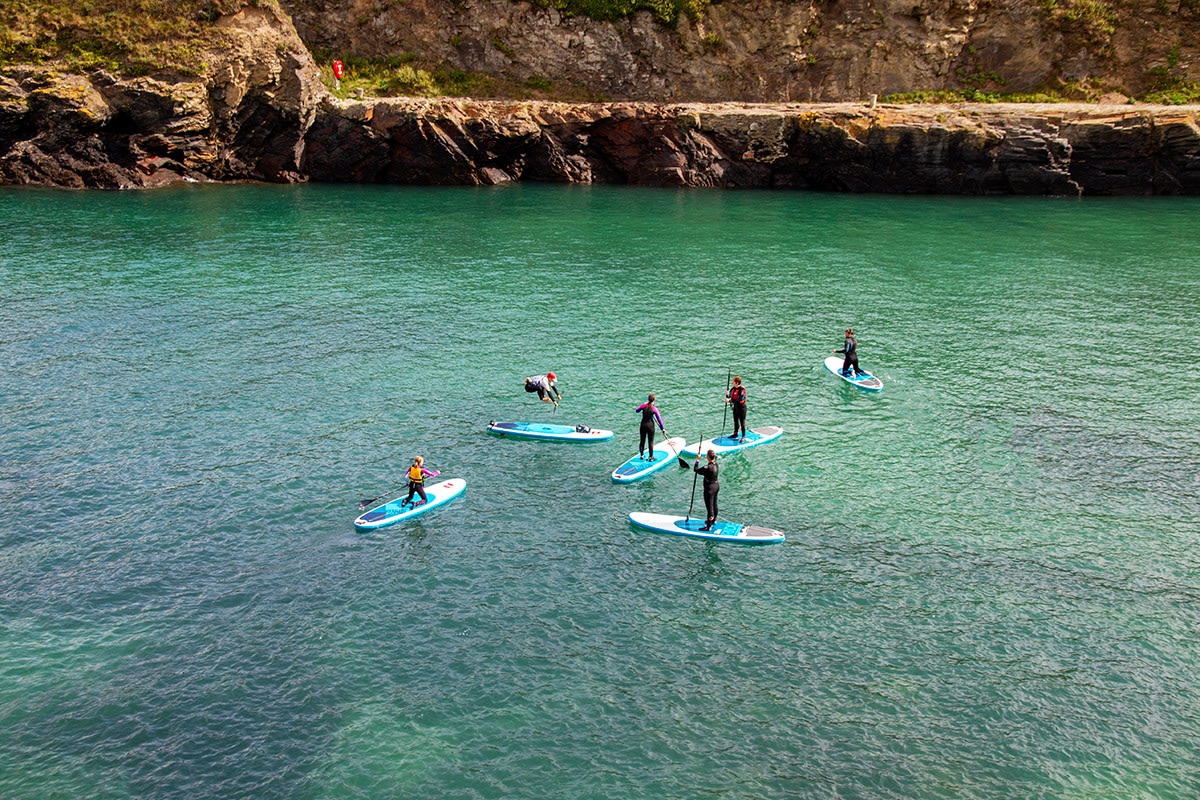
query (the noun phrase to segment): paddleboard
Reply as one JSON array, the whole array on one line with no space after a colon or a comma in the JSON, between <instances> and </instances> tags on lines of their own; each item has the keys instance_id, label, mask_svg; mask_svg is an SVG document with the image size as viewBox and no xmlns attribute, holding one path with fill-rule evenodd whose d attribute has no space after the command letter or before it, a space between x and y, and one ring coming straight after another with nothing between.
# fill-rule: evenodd
<instances>
[{"instance_id":1,"label":"paddleboard","mask_svg":"<svg viewBox=\"0 0 1200 800\"><path fill-rule=\"evenodd\" d=\"M631 483L646 478L655 472L679 463L676 456L685 444L685 439L681 437L672 437L668 439L656 442L651 453L653 460L636 455L626 461L614 470L611 476L612 481L618 483Z\"/></svg>"},{"instance_id":2,"label":"paddleboard","mask_svg":"<svg viewBox=\"0 0 1200 800\"><path fill-rule=\"evenodd\" d=\"M731 436L723 435L710 440L702 440L697 443L683 447L680 453L688 458L694 459L699 454L706 453L708 449L713 449L718 457L774 441L782 435L783 429L777 426L766 426L747 430L744 437L735 438Z\"/></svg>"},{"instance_id":3,"label":"paddleboard","mask_svg":"<svg viewBox=\"0 0 1200 800\"><path fill-rule=\"evenodd\" d=\"M576 425L572 426L546 423L524 422L502 422L490 421L487 427L487 432L501 437L506 437L586 443L604 441L613 438L614 431L591 428L585 425Z\"/></svg>"},{"instance_id":4,"label":"paddleboard","mask_svg":"<svg viewBox=\"0 0 1200 800\"><path fill-rule=\"evenodd\" d=\"M750 545L777 544L785 541L785 535L780 531L758 526L751 526L719 520L714 523L710 531L699 530L704 526L704 520L671 515L643 512L631 512L628 516L629 522L635 526L653 532L686 537Z\"/></svg>"},{"instance_id":5,"label":"paddleboard","mask_svg":"<svg viewBox=\"0 0 1200 800\"><path fill-rule=\"evenodd\" d=\"M835 355L827 357L824 361L824 365L828 370L847 382L867 391L880 391L883 387L882 381L869 373L860 370L852 377L842 374L841 368L844 362L844 357Z\"/></svg>"},{"instance_id":6,"label":"paddleboard","mask_svg":"<svg viewBox=\"0 0 1200 800\"><path fill-rule=\"evenodd\" d=\"M466 491L466 481L460 477L439 482L425 487L427 502L418 506L402 505L402 501L407 497L407 488L403 495L365 512L355 519L354 526L360 530L371 530L393 525L405 520L419 516L448 503ZM414 495L414 501L420 503L419 495Z\"/></svg>"}]
</instances>

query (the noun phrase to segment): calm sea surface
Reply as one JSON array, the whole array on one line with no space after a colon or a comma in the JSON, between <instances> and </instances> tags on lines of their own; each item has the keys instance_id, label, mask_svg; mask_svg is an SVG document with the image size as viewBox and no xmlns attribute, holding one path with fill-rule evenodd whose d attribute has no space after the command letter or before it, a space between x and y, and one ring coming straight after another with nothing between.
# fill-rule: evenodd
<instances>
[{"instance_id":1,"label":"calm sea surface","mask_svg":"<svg viewBox=\"0 0 1200 800\"><path fill-rule=\"evenodd\" d=\"M959 199L526 186L481 189L236 186L129 193L0 191L0 797L9 798L1195 798L1200 783L1200 200ZM721 517L785 530L786 545L744 549L637 532L625 522L629 511L687 512L693 476L674 467L634 486L613 485L608 474L637 447L637 404L656 391L669 432L692 440L728 429L722 398L730 370L749 387L751 425L782 425L782 440L722 461ZM454 504L408 524L362 535L352 528L358 501L393 489L414 454L470 487ZM504 440L483 433L489 419L573 422L616 430L614 441L584 447ZM861 362L887 385L874 397L841 383L820 366L850 324L858 330ZM521 390L523 377L556 370L566 399L556 415Z\"/></svg>"}]
</instances>

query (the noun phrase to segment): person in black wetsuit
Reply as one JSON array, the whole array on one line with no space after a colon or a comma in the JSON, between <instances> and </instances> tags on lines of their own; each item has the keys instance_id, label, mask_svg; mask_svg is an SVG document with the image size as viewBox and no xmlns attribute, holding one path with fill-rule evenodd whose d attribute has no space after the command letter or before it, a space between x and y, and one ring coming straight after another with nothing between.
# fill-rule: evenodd
<instances>
[{"instance_id":1,"label":"person in black wetsuit","mask_svg":"<svg viewBox=\"0 0 1200 800\"><path fill-rule=\"evenodd\" d=\"M860 372L859 368L856 349L857 345L852 328L846 328L845 335L844 345L842 349L832 351L835 353L840 353L844 354L844 359L841 371L844 376L852 377L851 368L854 374Z\"/></svg>"},{"instance_id":2,"label":"person in black wetsuit","mask_svg":"<svg viewBox=\"0 0 1200 800\"><path fill-rule=\"evenodd\" d=\"M726 402L731 406L733 419L733 438L739 438L739 430L742 442L746 434L747 393L740 376L733 376L732 385L727 394Z\"/></svg>"},{"instance_id":3,"label":"person in black wetsuit","mask_svg":"<svg viewBox=\"0 0 1200 800\"><path fill-rule=\"evenodd\" d=\"M706 521L701 530L710 531L716 520L718 512L718 494L719 490L718 473L718 467L714 450L710 449L706 452L706 464L701 467L699 455L693 467L694 472L703 476L703 495L706 511Z\"/></svg>"},{"instance_id":4,"label":"person in black wetsuit","mask_svg":"<svg viewBox=\"0 0 1200 800\"><path fill-rule=\"evenodd\" d=\"M641 413L642 417L639 433L639 455L649 461L655 461L653 446L654 440L654 433L656 425L663 433L664 437L668 437L659 411L655 405L656 394L650 393L647 401L636 408L634 412Z\"/></svg>"}]
</instances>

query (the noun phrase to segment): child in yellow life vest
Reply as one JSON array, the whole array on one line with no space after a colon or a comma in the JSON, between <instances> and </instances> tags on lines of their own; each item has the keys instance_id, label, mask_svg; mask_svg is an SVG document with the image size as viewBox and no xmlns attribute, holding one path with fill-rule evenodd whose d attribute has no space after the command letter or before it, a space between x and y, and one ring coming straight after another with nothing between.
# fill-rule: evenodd
<instances>
[{"instance_id":1,"label":"child in yellow life vest","mask_svg":"<svg viewBox=\"0 0 1200 800\"><path fill-rule=\"evenodd\" d=\"M429 471L423 466L424 460L423 456L417 455L408 471L409 486L409 493L402 505L411 504L415 493L420 495L420 503L413 504L413 507L424 504L427 500L424 485L425 477L435 477L439 475L440 471Z\"/></svg>"}]
</instances>

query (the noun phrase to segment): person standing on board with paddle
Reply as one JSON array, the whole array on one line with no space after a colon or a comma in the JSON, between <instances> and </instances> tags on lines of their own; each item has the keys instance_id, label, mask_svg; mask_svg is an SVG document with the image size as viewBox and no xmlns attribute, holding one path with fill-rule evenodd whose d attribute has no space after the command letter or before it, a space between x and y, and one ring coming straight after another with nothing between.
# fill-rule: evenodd
<instances>
[{"instance_id":1,"label":"person standing on board with paddle","mask_svg":"<svg viewBox=\"0 0 1200 800\"><path fill-rule=\"evenodd\" d=\"M551 402L557 408L561 400L561 394L555 385L557 376L552 370L543 375L525 378L525 392L530 393L536 392L542 402Z\"/></svg>"},{"instance_id":2,"label":"person standing on board with paddle","mask_svg":"<svg viewBox=\"0 0 1200 800\"><path fill-rule=\"evenodd\" d=\"M703 476L703 495L706 511L706 521L701 530L710 531L717 518L719 485L718 476L719 469L716 460L716 455L714 449L708 449L706 456L706 464L701 467L699 454L693 467L694 472Z\"/></svg>"},{"instance_id":3,"label":"person standing on board with paddle","mask_svg":"<svg viewBox=\"0 0 1200 800\"><path fill-rule=\"evenodd\" d=\"M846 328L845 335L844 345L842 349L832 351L835 353L840 353L844 354L844 361L842 367L842 374L848 377L852 376L851 368L855 374L859 372L859 368L856 349L857 345L852 328Z\"/></svg>"},{"instance_id":4,"label":"person standing on board with paddle","mask_svg":"<svg viewBox=\"0 0 1200 800\"><path fill-rule=\"evenodd\" d=\"M665 429L660 412L655 405L655 393L649 393L647 401L636 408L634 413L642 413L642 419L639 431L639 456L644 458L648 461L655 461L653 446L655 426L662 431L664 437L670 437ZM643 451L648 454L643 457Z\"/></svg>"},{"instance_id":5,"label":"person standing on board with paddle","mask_svg":"<svg viewBox=\"0 0 1200 800\"><path fill-rule=\"evenodd\" d=\"M732 381L732 387L727 391L726 402L732 409L733 429L732 438L739 438L740 430L740 441L745 441L746 429L747 395L747 390L743 385L741 376L733 376Z\"/></svg>"},{"instance_id":6,"label":"person standing on board with paddle","mask_svg":"<svg viewBox=\"0 0 1200 800\"><path fill-rule=\"evenodd\" d=\"M414 508L427 502L427 498L424 488L424 481L426 477L436 477L441 473L437 471L430 471L423 466L424 460L423 456L417 455L414 459L408 471L408 484L409 492L407 497L401 505L412 505ZM415 494L421 497L420 503L412 503Z\"/></svg>"}]
</instances>

